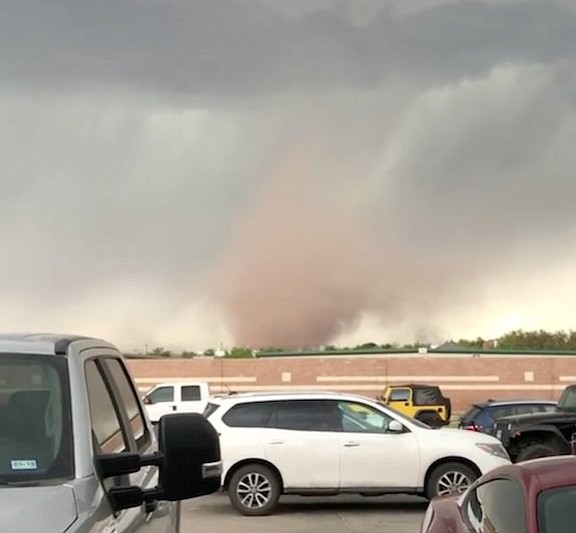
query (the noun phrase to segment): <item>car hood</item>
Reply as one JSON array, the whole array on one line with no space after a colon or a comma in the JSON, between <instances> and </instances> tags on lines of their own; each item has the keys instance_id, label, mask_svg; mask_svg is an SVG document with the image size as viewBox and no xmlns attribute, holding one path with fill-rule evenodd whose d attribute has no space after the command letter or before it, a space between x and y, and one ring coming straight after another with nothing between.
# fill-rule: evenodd
<instances>
[{"instance_id":1,"label":"car hood","mask_svg":"<svg viewBox=\"0 0 576 533\"><path fill-rule=\"evenodd\" d=\"M56 486L30 487L0 487L0 530L21 533L34 533L42 531L48 531L52 533L63 533L76 520L77 516L74 494L72 488L64 485Z\"/></svg>"},{"instance_id":2,"label":"car hood","mask_svg":"<svg viewBox=\"0 0 576 533\"><path fill-rule=\"evenodd\" d=\"M461 429L447 428L442 428L434 430L434 431L439 437L448 440L452 440L460 442L487 443L500 443L500 441L494 437L481 432L474 432Z\"/></svg>"}]
</instances>

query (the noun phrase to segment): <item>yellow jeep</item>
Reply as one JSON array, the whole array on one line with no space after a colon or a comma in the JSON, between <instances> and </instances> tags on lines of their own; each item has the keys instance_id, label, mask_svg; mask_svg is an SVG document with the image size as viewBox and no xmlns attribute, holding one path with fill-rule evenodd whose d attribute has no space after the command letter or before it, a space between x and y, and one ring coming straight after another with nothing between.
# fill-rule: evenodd
<instances>
[{"instance_id":1,"label":"yellow jeep","mask_svg":"<svg viewBox=\"0 0 576 533\"><path fill-rule=\"evenodd\" d=\"M451 404L450 399L445 397L438 386L419 384L408 384L404 385L390 385L386 387L382 395L378 397L378 401L395 409L409 416L419 420L433 427L440 427L449 424L451 413Z\"/></svg>"}]
</instances>

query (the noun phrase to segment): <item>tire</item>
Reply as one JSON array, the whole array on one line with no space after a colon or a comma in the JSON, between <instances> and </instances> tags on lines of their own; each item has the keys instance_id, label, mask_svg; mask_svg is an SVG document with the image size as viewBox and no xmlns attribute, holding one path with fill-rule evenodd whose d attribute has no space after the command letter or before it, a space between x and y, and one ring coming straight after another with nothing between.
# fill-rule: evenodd
<instances>
[{"instance_id":1,"label":"tire","mask_svg":"<svg viewBox=\"0 0 576 533\"><path fill-rule=\"evenodd\" d=\"M564 455L554 446L549 444L539 443L533 443L523 448L518 455L515 462L520 462L543 457L547 457L559 455Z\"/></svg>"},{"instance_id":2,"label":"tire","mask_svg":"<svg viewBox=\"0 0 576 533\"><path fill-rule=\"evenodd\" d=\"M415 418L420 421L430 426L435 428L444 426L446 424L439 415L438 413L429 411L427 412L423 412L418 414Z\"/></svg>"},{"instance_id":3,"label":"tire","mask_svg":"<svg viewBox=\"0 0 576 533\"><path fill-rule=\"evenodd\" d=\"M252 463L241 467L233 473L227 487L229 499L233 507L242 514L248 516L261 516L271 514L276 507L280 496L280 482L277 475L268 467L264 465L256 463Z\"/></svg>"},{"instance_id":4,"label":"tire","mask_svg":"<svg viewBox=\"0 0 576 533\"><path fill-rule=\"evenodd\" d=\"M431 499L438 496L463 493L479 476L471 467L459 462L447 462L435 467L428 478L425 489L427 498Z\"/></svg>"}]
</instances>

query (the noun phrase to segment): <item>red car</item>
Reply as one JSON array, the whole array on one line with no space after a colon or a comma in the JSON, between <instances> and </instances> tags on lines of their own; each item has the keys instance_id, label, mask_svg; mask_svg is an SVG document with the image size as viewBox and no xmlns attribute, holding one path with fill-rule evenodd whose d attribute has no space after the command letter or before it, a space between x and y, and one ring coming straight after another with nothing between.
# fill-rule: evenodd
<instances>
[{"instance_id":1,"label":"red car","mask_svg":"<svg viewBox=\"0 0 576 533\"><path fill-rule=\"evenodd\" d=\"M429 505L422 523L421 533L576 533L576 456L557 456L528 461L499 467L484 475L471 485L463 494L436 498Z\"/></svg>"}]
</instances>

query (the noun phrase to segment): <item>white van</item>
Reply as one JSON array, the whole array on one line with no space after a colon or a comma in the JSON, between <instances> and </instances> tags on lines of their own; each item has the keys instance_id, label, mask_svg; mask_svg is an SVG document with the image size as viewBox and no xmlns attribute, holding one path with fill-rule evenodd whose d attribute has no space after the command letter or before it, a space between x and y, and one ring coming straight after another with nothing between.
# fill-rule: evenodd
<instances>
[{"instance_id":1,"label":"white van","mask_svg":"<svg viewBox=\"0 0 576 533\"><path fill-rule=\"evenodd\" d=\"M180 381L176 382L168 382L158 384L145 393L143 400L148 416L153 423L157 423L162 416L167 414L180 413L203 413L210 395L209 386L207 382L193 381Z\"/></svg>"}]
</instances>

